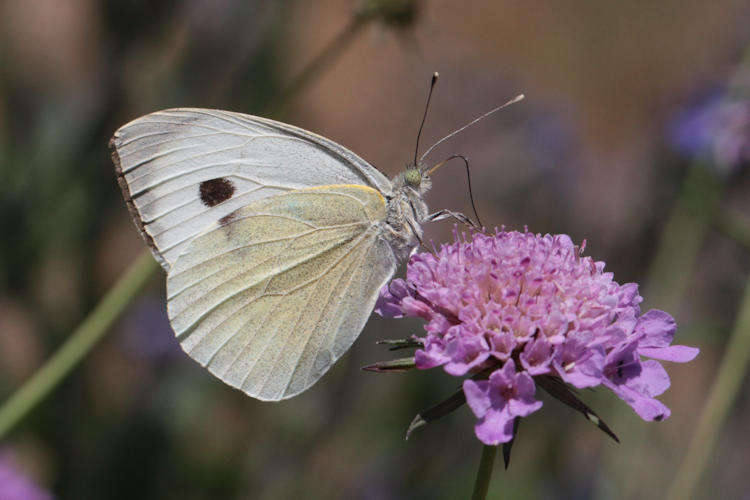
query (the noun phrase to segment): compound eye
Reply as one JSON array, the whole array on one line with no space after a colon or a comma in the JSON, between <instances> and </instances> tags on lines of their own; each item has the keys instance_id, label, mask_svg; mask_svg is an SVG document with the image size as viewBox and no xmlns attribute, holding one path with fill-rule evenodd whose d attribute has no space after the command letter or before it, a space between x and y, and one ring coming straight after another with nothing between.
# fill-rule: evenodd
<instances>
[{"instance_id":1,"label":"compound eye","mask_svg":"<svg viewBox=\"0 0 750 500\"><path fill-rule=\"evenodd\" d=\"M422 179L422 175L418 168L414 167L408 167L404 174L404 178L407 184L413 187L419 187Z\"/></svg>"}]
</instances>

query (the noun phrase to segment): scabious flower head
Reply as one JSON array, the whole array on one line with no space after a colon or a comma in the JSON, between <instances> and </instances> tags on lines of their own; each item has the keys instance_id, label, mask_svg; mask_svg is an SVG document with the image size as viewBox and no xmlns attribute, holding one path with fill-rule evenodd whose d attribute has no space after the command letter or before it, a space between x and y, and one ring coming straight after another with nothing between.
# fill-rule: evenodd
<instances>
[{"instance_id":1,"label":"scabious flower head","mask_svg":"<svg viewBox=\"0 0 750 500\"><path fill-rule=\"evenodd\" d=\"M670 346L676 327L673 317L662 311L652 310L642 315L639 306L642 300L634 283L621 285L614 281L612 273L604 272L604 264L581 255L583 248L575 245L568 236L499 231L493 235L473 234L471 240L459 239L435 252L414 254L409 261L406 280L397 279L382 289L376 310L380 315L394 317L408 316L425 318L426 336L417 338L423 346L415 352L416 368L425 369L440 366L450 375L471 377L464 381L463 390L468 404L478 419L475 434L485 444L495 445L512 440L513 419L531 414L543 405L535 399L535 376L553 376L579 389L604 385L626 402L645 420L663 420L669 416L670 410L654 398L669 388L669 379L660 362L641 357L680 362L690 361L699 351L693 347Z\"/></svg>"}]
</instances>

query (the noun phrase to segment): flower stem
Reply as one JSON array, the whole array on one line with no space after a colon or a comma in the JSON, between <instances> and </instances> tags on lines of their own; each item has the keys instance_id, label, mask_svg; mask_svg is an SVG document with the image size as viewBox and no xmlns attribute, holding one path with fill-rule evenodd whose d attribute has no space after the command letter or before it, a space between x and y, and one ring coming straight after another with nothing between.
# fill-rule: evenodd
<instances>
[{"instance_id":1,"label":"flower stem","mask_svg":"<svg viewBox=\"0 0 750 500\"><path fill-rule=\"evenodd\" d=\"M144 251L99 303L96 307L46 363L18 390L0 408L0 439L4 436L42 400L51 392L109 330L113 323L148 282L159 267L150 252Z\"/></svg>"},{"instance_id":2,"label":"flower stem","mask_svg":"<svg viewBox=\"0 0 750 500\"><path fill-rule=\"evenodd\" d=\"M750 250L750 229L746 223L727 209L725 209L718 213L712 222L715 228L722 233L731 238L736 242L745 247L746 250Z\"/></svg>"},{"instance_id":3,"label":"flower stem","mask_svg":"<svg viewBox=\"0 0 750 500\"><path fill-rule=\"evenodd\" d=\"M699 421L691 443L668 492L667 499L687 499L692 497L696 487L714 446L719 433L723 426L733 402L747 373L750 356L750 279L748 279L736 321L722 360L719 364L720 368Z\"/></svg>"},{"instance_id":4,"label":"flower stem","mask_svg":"<svg viewBox=\"0 0 750 500\"><path fill-rule=\"evenodd\" d=\"M472 500L484 500L487 494L492 473L495 459L498 450L497 446L486 445L483 447L481 459L475 482L472 496Z\"/></svg>"}]
</instances>

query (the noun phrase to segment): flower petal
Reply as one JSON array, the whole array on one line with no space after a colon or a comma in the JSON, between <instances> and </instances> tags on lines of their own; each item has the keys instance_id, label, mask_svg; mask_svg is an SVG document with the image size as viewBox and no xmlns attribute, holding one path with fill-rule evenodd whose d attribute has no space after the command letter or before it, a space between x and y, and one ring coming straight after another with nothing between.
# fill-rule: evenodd
<instances>
[{"instance_id":1,"label":"flower petal","mask_svg":"<svg viewBox=\"0 0 750 500\"><path fill-rule=\"evenodd\" d=\"M534 399L536 387L532 378L529 374L523 372L516 375L514 383L515 387L515 392L514 397L508 399L507 405L509 414L515 416L520 416L525 417L536 411L542 407L542 402Z\"/></svg>"},{"instance_id":2,"label":"flower petal","mask_svg":"<svg viewBox=\"0 0 750 500\"><path fill-rule=\"evenodd\" d=\"M491 407L488 391L489 387L489 382L485 381L476 381L469 379L463 381L463 389L467 403L477 417L481 418L485 416Z\"/></svg>"},{"instance_id":3,"label":"flower petal","mask_svg":"<svg viewBox=\"0 0 750 500\"><path fill-rule=\"evenodd\" d=\"M652 309L639 318L636 326L636 330L645 333L644 337L639 343L639 347L666 347L670 345L673 339L676 328L676 323L673 317L664 311Z\"/></svg>"},{"instance_id":4,"label":"flower petal","mask_svg":"<svg viewBox=\"0 0 750 500\"><path fill-rule=\"evenodd\" d=\"M550 364L552 360L552 346L544 337L540 337L535 340L526 344L526 346L519 357L522 366L530 375L538 375L550 372Z\"/></svg>"},{"instance_id":5,"label":"flower petal","mask_svg":"<svg viewBox=\"0 0 750 500\"><path fill-rule=\"evenodd\" d=\"M648 357L667 361L684 363L692 360L699 354L700 350L697 348L679 345L672 346L661 348L639 348L638 350L639 354Z\"/></svg>"},{"instance_id":6,"label":"flower petal","mask_svg":"<svg viewBox=\"0 0 750 500\"><path fill-rule=\"evenodd\" d=\"M667 419L671 414L670 409L656 399L644 396L636 391L628 387L613 385L609 380L603 380L604 385L608 387L621 399L631 406L636 413L644 420L649 421L662 421Z\"/></svg>"},{"instance_id":7,"label":"flower petal","mask_svg":"<svg viewBox=\"0 0 750 500\"><path fill-rule=\"evenodd\" d=\"M494 410L490 410L475 426L475 433L478 439L485 444L493 446L510 441L513 436L513 424L514 418L509 416L507 413Z\"/></svg>"}]
</instances>

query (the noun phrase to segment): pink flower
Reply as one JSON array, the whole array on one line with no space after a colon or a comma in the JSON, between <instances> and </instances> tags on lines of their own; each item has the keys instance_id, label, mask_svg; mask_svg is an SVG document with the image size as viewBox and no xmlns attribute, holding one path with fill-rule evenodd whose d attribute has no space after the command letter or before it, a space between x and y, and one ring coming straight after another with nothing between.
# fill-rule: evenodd
<instances>
[{"instance_id":1,"label":"pink flower","mask_svg":"<svg viewBox=\"0 0 750 500\"><path fill-rule=\"evenodd\" d=\"M605 385L646 420L663 420L669 416L669 409L654 398L669 388L669 378L658 360L642 360L641 356L676 362L688 362L698 354L697 348L670 345L677 327L671 315L654 309L641 316L637 284L618 285L611 273L604 272L604 263L581 256L581 250L565 235L545 235L501 231L493 235L473 234L471 241L457 239L453 244L443 246L435 253L414 254L408 264L406 280L397 279L382 289L376 310L380 315L394 317L409 316L425 318L426 336L418 338L423 347L415 352L416 366L421 369L442 366L447 373L457 376L478 376L464 381L463 388L468 404L479 420L474 431L483 443L494 445L512 440L513 419L529 415L542 406L535 398L534 376L554 376L578 388Z\"/></svg>"},{"instance_id":2,"label":"pink flower","mask_svg":"<svg viewBox=\"0 0 750 500\"><path fill-rule=\"evenodd\" d=\"M533 379L529 374L523 371L517 373L513 360L508 360L501 369L495 370L490 376L488 380L475 381L470 379L464 380L463 389L470 407L479 420L475 427L476 436L486 444L495 445L509 441L513 435L513 422L516 417L526 416L541 408L542 402L534 400L535 386Z\"/></svg>"}]
</instances>

